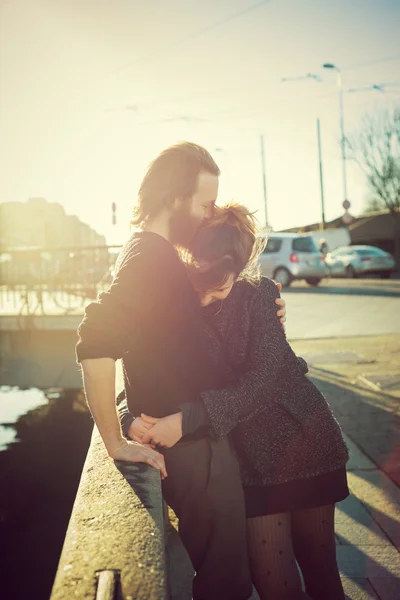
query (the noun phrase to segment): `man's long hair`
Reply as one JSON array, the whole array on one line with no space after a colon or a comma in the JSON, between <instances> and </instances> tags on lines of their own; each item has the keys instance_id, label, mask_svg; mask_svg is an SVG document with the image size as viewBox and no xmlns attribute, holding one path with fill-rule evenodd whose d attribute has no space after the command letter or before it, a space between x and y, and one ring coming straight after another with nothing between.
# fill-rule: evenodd
<instances>
[{"instance_id":1,"label":"man's long hair","mask_svg":"<svg viewBox=\"0 0 400 600\"><path fill-rule=\"evenodd\" d=\"M196 193L198 177L201 172L207 172L216 176L220 176L220 170L208 151L199 145L189 142L180 142L162 151L149 165L139 190L137 204L134 208L131 224L142 228L161 211L165 208L169 208L176 199L189 199Z\"/></svg>"}]
</instances>

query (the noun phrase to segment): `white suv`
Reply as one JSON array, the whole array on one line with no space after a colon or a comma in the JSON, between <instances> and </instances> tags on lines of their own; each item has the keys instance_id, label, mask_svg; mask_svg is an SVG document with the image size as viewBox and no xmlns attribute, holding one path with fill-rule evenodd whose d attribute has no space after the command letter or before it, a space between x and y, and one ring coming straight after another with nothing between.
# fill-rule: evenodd
<instances>
[{"instance_id":1,"label":"white suv","mask_svg":"<svg viewBox=\"0 0 400 600\"><path fill-rule=\"evenodd\" d=\"M283 287L288 287L293 280L305 279L308 284L312 286L316 286L320 283L321 279L329 275L329 270L325 262L325 257L319 250L313 237L309 235L286 233L272 233L268 235L268 240L265 248L260 258L261 271L263 275L267 276L282 284Z\"/></svg>"}]
</instances>

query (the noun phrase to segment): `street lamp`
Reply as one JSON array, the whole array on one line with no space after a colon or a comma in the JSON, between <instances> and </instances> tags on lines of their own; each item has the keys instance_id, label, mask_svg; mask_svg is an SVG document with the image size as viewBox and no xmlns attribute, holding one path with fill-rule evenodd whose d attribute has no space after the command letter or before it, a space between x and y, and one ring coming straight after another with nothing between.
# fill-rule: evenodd
<instances>
[{"instance_id":1,"label":"street lamp","mask_svg":"<svg viewBox=\"0 0 400 600\"><path fill-rule=\"evenodd\" d=\"M343 187L343 191L344 201L347 201L347 183L346 160L346 153L345 146L346 142L344 128L344 117L343 98L343 94L342 75L341 71L335 64L331 63L325 63L321 66L326 69L331 69L337 71L337 82L339 93L339 104L340 122L341 144L342 169Z\"/></svg>"},{"instance_id":2,"label":"street lamp","mask_svg":"<svg viewBox=\"0 0 400 600\"><path fill-rule=\"evenodd\" d=\"M318 148L319 170L320 184L321 206L321 211L322 223L321 221L322 230L324 230L326 226L325 215L324 190L323 179L322 158L321 137L320 124L320 120L321 119L317 118L317 136ZM319 83L323 82L320 76L312 73L308 73L304 76L292 77L286 77L281 79L282 82L288 82L311 79Z\"/></svg>"}]
</instances>

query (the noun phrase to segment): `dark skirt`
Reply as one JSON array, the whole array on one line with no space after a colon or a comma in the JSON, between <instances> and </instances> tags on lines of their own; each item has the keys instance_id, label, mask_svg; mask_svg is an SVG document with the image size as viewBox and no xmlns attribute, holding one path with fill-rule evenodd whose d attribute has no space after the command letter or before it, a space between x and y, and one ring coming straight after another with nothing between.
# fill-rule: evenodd
<instances>
[{"instance_id":1,"label":"dark skirt","mask_svg":"<svg viewBox=\"0 0 400 600\"><path fill-rule=\"evenodd\" d=\"M245 487L244 490L247 518L269 515L333 504L345 499L349 494L346 472L344 467L336 471L307 479L297 480L272 486L263 486Z\"/></svg>"}]
</instances>

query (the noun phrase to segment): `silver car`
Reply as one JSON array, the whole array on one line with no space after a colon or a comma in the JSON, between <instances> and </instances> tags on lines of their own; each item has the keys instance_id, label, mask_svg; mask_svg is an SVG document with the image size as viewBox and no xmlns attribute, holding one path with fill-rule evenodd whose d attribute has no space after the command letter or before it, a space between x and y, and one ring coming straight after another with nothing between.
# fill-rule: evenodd
<instances>
[{"instance_id":1,"label":"silver car","mask_svg":"<svg viewBox=\"0 0 400 600\"><path fill-rule=\"evenodd\" d=\"M264 251L260 257L261 270L262 274L269 277L282 284L283 287L288 287L293 280L305 279L308 284L312 286L317 286L324 277L329 276L329 271L325 263L325 258L318 248L312 236L299 234L285 233L272 233L268 235L268 240Z\"/></svg>"},{"instance_id":2,"label":"silver car","mask_svg":"<svg viewBox=\"0 0 400 600\"><path fill-rule=\"evenodd\" d=\"M326 263L330 270L332 277L343 277L354 278L364 274L378 274L384 278L389 278L395 266L395 261L390 254L374 246L356 245L352 246L339 248L328 254L326 258Z\"/></svg>"}]
</instances>

